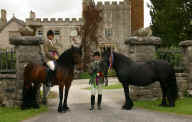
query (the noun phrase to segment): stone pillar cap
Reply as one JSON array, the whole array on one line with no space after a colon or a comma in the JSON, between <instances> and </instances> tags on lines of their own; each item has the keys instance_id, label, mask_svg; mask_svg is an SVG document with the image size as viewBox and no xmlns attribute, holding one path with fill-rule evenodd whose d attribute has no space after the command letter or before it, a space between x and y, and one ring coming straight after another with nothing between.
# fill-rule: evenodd
<instances>
[{"instance_id":1,"label":"stone pillar cap","mask_svg":"<svg viewBox=\"0 0 192 122\"><path fill-rule=\"evenodd\" d=\"M153 36L147 37L140 37L136 36L132 36L128 38L125 42L126 45L130 44L131 45L160 45L161 43L161 39L158 37Z\"/></svg>"},{"instance_id":2,"label":"stone pillar cap","mask_svg":"<svg viewBox=\"0 0 192 122\"><path fill-rule=\"evenodd\" d=\"M16 36L11 37L9 38L10 44L17 45L38 45L43 44L43 40L42 37L28 36L20 36L22 37Z\"/></svg>"},{"instance_id":3,"label":"stone pillar cap","mask_svg":"<svg viewBox=\"0 0 192 122\"><path fill-rule=\"evenodd\" d=\"M192 46L192 40L185 40L187 41L183 41L179 43L179 46L183 47Z\"/></svg>"}]
</instances>

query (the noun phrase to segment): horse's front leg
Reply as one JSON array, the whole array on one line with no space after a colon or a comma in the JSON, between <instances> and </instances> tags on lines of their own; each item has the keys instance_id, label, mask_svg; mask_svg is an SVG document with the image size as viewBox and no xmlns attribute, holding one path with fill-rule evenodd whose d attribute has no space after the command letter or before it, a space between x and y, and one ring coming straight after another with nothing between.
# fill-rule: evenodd
<instances>
[{"instance_id":1,"label":"horse's front leg","mask_svg":"<svg viewBox=\"0 0 192 122\"><path fill-rule=\"evenodd\" d=\"M128 83L123 83L124 90L125 98L125 103L122 107L122 109L127 110L128 110L132 109L133 105L133 103L131 99L130 100L129 91L129 87Z\"/></svg>"},{"instance_id":2,"label":"horse's front leg","mask_svg":"<svg viewBox=\"0 0 192 122\"><path fill-rule=\"evenodd\" d=\"M69 110L68 104L67 103L68 95L71 84L69 84L65 86L65 95L63 105L63 110L64 112Z\"/></svg>"},{"instance_id":3,"label":"horse's front leg","mask_svg":"<svg viewBox=\"0 0 192 122\"><path fill-rule=\"evenodd\" d=\"M59 88L59 95L60 99L58 108L58 112L62 112L62 108L63 94L63 89L64 85L60 85Z\"/></svg>"}]
</instances>

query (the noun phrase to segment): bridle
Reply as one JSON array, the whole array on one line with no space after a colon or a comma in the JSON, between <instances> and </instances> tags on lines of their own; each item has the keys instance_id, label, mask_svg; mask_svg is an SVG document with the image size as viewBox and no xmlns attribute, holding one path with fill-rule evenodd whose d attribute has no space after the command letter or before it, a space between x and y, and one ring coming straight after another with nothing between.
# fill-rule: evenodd
<instances>
[{"instance_id":1,"label":"bridle","mask_svg":"<svg viewBox=\"0 0 192 122\"><path fill-rule=\"evenodd\" d=\"M112 51L111 52L109 59L109 64L108 73L112 68L112 67L114 60L114 55Z\"/></svg>"}]
</instances>

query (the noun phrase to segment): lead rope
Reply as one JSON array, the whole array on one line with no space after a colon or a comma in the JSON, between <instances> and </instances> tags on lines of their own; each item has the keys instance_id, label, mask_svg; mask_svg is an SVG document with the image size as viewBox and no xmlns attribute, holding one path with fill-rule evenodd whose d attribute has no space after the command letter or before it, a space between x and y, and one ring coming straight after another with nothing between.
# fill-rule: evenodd
<instances>
[{"instance_id":1,"label":"lead rope","mask_svg":"<svg viewBox=\"0 0 192 122\"><path fill-rule=\"evenodd\" d=\"M109 63L108 73L112 68L113 63L114 59L114 56L112 50L111 53L109 60L110 64Z\"/></svg>"}]
</instances>

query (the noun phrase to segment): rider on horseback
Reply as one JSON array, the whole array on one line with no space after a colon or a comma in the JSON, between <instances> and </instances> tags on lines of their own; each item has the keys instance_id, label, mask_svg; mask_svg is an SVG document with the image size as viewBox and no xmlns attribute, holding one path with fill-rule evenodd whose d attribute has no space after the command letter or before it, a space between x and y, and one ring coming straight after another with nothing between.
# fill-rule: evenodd
<instances>
[{"instance_id":1,"label":"rider on horseback","mask_svg":"<svg viewBox=\"0 0 192 122\"><path fill-rule=\"evenodd\" d=\"M44 47L45 59L46 64L48 67L46 82L46 86L50 87L54 85L53 84L52 82L55 72L54 74L55 70L55 61L59 58L59 54L58 50L56 46L57 42L58 41L54 40L54 32L51 30L50 29L47 33L47 38L49 39L45 41L43 47Z\"/></svg>"}]
</instances>

